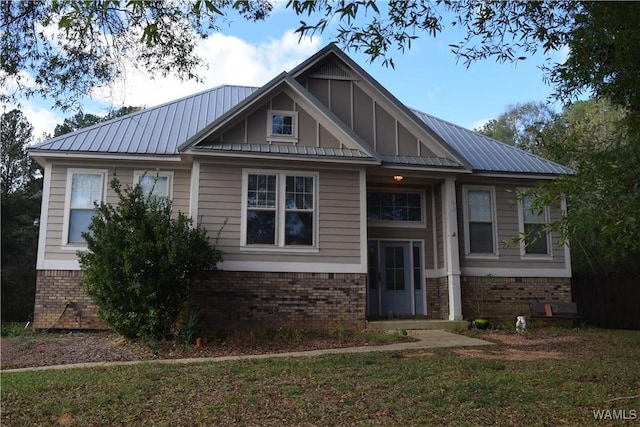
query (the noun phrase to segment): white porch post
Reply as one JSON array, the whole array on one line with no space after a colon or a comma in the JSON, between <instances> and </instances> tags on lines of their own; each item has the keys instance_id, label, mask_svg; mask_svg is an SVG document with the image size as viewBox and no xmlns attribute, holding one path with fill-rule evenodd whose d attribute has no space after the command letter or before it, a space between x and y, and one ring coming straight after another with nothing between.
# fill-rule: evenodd
<instances>
[{"instance_id":1,"label":"white porch post","mask_svg":"<svg viewBox=\"0 0 640 427\"><path fill-rule=\"evenodd\" d=\"M462 307L461 298L460 275L459 247L458 242L458 229L456 200L455 179L446 179L444 183L442 192L444 213L443 217L444 225L444 254L446 271L448 282L449 312L449 320L462 320Z\"/></svg>"}]
</instances>

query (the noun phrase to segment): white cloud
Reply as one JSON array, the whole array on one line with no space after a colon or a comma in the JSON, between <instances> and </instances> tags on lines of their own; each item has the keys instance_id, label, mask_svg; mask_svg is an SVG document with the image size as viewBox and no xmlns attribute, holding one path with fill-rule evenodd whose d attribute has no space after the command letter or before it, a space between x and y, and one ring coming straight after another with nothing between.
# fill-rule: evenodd
<instances>
[{"instance_id":1,"label":"white cloud","mask_svg":"<svg viewBox=\"0 0 640 427\"><path fill-rule=\"evenodd\" d=\"M559 64L564 64L566 61L571 51L568 45L563 45L561 48L555 51L552 57L552 61Z\"/></svg>"},{"instance_id":2,"label":"white cloud","mask_svg":"<svg viewBox=\"0 0 640 427\"><path fill-rule=\"evenodd\" d=\"M198 53L204 60L207 65L196 72L204 78L204 84L193 81L183 81L173 76L152 78L147 74L131 67L126 70L124 78L107 88L102 88L93 92L93 98L108 103L115 109L122 105L151 106L170 101L209 88L225 84L231 84L251 86L261 86L280 73L290 69L317 51L320 47L321 41L319 37L305 38L299 41L298 36L292 30L288 30L279 38L255 44L250 43L237 37L217 33L199 42Z\"/></svg>"},{"instance_id":3,"label":"white cloud","mask_svg":"<svg viewBox=\"0 0 640 427\"><path fill-rule=\"evenodd\" d=\"M482 128L485 125L492 119L482 119L475 121L470 128L470 129L475 130Z\"/></svg>"},{"instance_id":4,"label":"white cloud","mask_svg":"<svg viewBox=\"0 0 640 427\"><path fill-rule=\"evenodd\" d=\"M21 100L19 105L8 105L6 108L6 112L14 108L20 109L24 115L33 127L33 143L43 140L43 134L53 134L56 125L62 122L64 118L60 112L40 105L32 99Z\"/></svg>"}]
</instances>

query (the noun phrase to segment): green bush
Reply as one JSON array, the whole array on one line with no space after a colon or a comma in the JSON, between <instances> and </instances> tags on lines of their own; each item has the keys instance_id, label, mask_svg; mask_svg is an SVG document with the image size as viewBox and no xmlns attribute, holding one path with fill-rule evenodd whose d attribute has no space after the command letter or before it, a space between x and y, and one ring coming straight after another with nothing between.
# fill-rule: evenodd
<instances>
[{"instance_id":1,"label":"green bush","mask_svg":"<svg viewBox=\"0 0 640 427\"><path fill-rule=\"evenodd\" d=\"M117 332L127 337L138 337L158 340L168 336L188 298L192 282L207 275L217 267L223 256L209 241L204 228L199 225L194 227L192 220L180 212L173 216L171 202L163 198L152 196L146 197L139 185L123 188L115 177L111 182L111 187L120 198L117 206L101 203L96 206L97 211L89 228L90 232L82 234L87 242L89 251L78 253L84 275L81 285L97 306L98 315Z\"/></svg>"}]
</instances>

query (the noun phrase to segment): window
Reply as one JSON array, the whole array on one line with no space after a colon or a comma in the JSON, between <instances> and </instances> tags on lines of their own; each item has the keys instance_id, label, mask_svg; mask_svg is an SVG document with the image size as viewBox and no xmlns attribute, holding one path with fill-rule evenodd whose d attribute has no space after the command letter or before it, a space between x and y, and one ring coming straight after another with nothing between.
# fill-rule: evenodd
<instances>
[{"instance_id":1,"label":"window","mask_svg":"<svg viewBox=\"0 0 640 427\"><path fill-rule=\"evenodd\" d=\"M493 255L497 255L495 241L496 232L495 223L495 204L493 188L476 188L470 187L465 189L466 202L465 207L465 225L466 237L465 242L467 254Z\"/></svg>"},{"instance_id":2,"label":"window","mask_svg":"<svg viewBox=\"0 0 640 427\"><path fill-rule=\"evenodd\" d=\"M519 211L521 222L520 232L524 235L524 239L521 244L521 255L550 255L548 235L544 228L548 221L548 207L542 210L538 210L533 207L533 198L530 196L524 196L519 202Z\"/></svg>"},{"instance_id":3,"label":"window","mask_svg":"<svg viewBox=\"0 0 640 427\"><path fill-rule=\"evenodd\" d=\"M414 192L367 192L367 216L369 221L387 221L410 222L422 222L422 198L420 193Z\"/></svg>"},{"instance_id":4,"label":"window","mask_svg":"<svg viewBox=\"0 0 640 427\"><path fill-rule=\"evenodd\" d=\"M296 142L298 134L297 129L297 112L292 111L268 110L267 131L267 138L269 141Z\"/></svg>"},{"instance_id":5,"label":"window","mask_svg":"<svg viewBox=\"0 0 640 427\"><path fill-rule=\"evenodd\" d=\"M145 197L152 195L162 199L171 200L172 198L172 188L173 172L160 172L134 171L134 183L138 183L141 187Z\"/></svg>"},{"instance_id":6,"label":"window","mask_svg":"<svg viewBox=\"0 0 640 427\"><path fill-rule=\"evenodd\" d=\"M244 211L244 241L246 245L260 245L282 247L311 247L315 245L315 233L317 217L315 206L316 184L317 178L316 174L300 173L245 173L245 180L246 209Z\"/></svg>"},{"instance_id":7,"label":"window","mask_svg":"<svg viewBox=\"0 0 640 427\"><path fill-rule=\"evenodd\" d=\"M68 170L66 198L65 203L67 207L65 211L65 220L63 234L63 244L76 243L84 243L84 239L81 234L89 231L89 226L96 211L94 204L103 201L104 183L106 175L106 171L78 171Z\"/></svg>"}]
</instances>

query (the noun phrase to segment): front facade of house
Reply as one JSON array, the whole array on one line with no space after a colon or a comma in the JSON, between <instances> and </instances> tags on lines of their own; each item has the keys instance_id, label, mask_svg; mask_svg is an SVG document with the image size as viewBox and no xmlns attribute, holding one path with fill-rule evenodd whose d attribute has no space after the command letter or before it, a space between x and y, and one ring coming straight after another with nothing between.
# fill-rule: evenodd
<instances>
[{"instance_id":1,"label":"front facade of house","mask_svg":"<svg viewBox=\"0 0 640 427\"><path fill-rule=\"evenodd\" d=\"M415 110L409 110L336 47L331 44L290 72L281 74L261 88L223 86L43 142L29 152L45 169L37 270L38 274L34 323L36 328L102 328L92 303L77 286L81 274L75 252L85 249L80 233L86 229L93 214L93 201L117 201L108 184L116 169L121 183L149 185L149 175L160 174L154 191L173 200L173 206L204 226L225 254L219 272L195 288L192 296L207 321L224 326L267 324L319 328L338 321L360 328L368 318L424 318L458 320L481 314L498 319L526 314L529 301L548 299L571 301L569 247L558 244L557 236L538 231L544 223L558 218L564 207L556 205L535 213L516 197L518 191L571 170ZM526 231L539 237L528 243L507 243Z\"/></svg>"}]
</instances>

